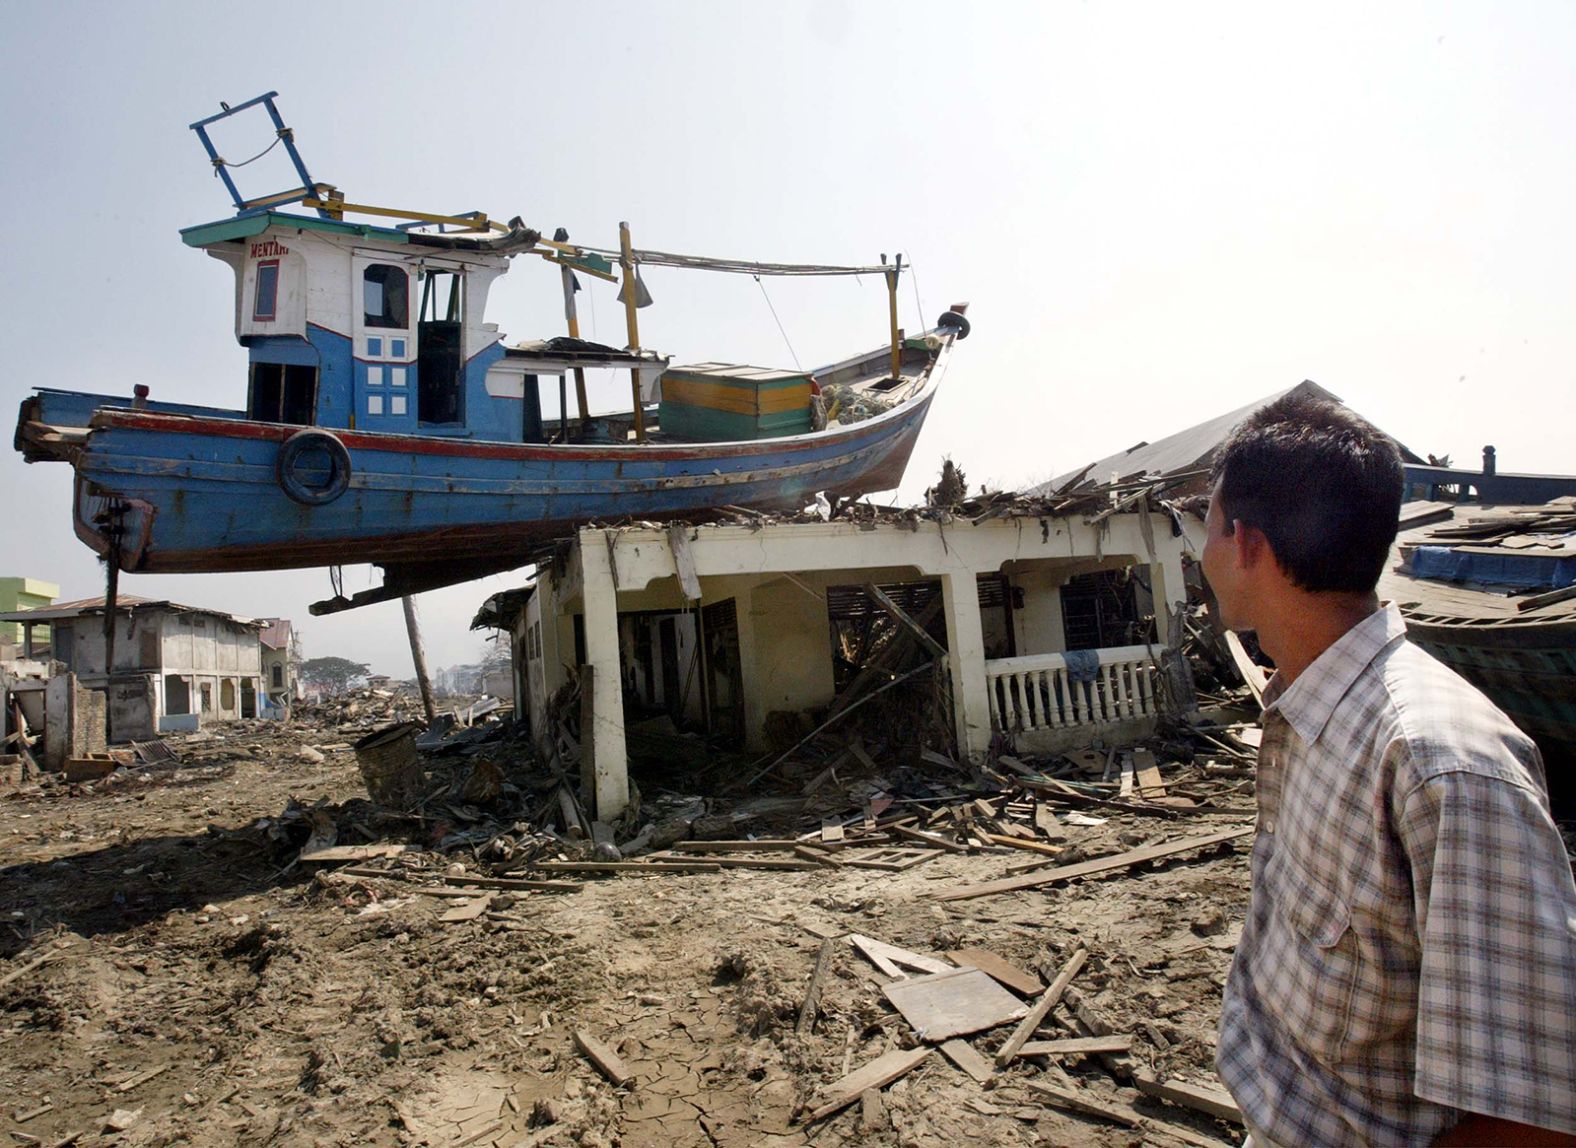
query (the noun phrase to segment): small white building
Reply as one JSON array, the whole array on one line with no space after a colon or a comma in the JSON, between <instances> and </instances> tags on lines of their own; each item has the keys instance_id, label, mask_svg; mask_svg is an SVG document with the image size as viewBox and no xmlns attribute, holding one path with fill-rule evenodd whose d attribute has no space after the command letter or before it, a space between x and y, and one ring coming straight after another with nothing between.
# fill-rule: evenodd
<instances>
[{"instance_id":1,"label":"small white building","mask_svg":"<svg viewBox=\"0 0 1576 1148\"><path fill-rule=\"evenodd\" d=\"M88 599L0 615L0 620L20 623L25 634L45 625L50 626L50 657L83 688L107 693L111 737L117 741L150 738L160 732L197 728L204 721L256 718L263 689L262 647L259 636L266 624L214 610L124 595L117 598L112 668L108 665L104 598Z\"/></svg>"},{"instance_id":2,"label":"small white building","mask_svg":"<svg viewBox=\"0 0 1576 1148\"><path fill-rule=\"evenodd\" d=\"M975 521L914 516L898 521L776 522L582 530L531 585L492 598L482 617L511 631L517 679L516 710L544 746L558 731L546 729L548 701L577 670L583 687L590 680L592 729L581 729L582 780L599 819L615 818L628 803L625 698L663 707L681 724L705 716L710 732L728 734L752 752L770 748L769 716L783 711L815 714L833 702L838 688L833 637L839 617L871 606L867 584L911 605L941 599L946 673L950 676L956 744L971 759L984 755L998 734L1025 749L1052 751L1094 741L1137 738L1151 732L1163 706L1159 668L1173 603L1185 599L1182 558L1202 540L1202 524L1141 496L1126 506L1062 516L1011 511Z\"/></svg>"}]
</instances>

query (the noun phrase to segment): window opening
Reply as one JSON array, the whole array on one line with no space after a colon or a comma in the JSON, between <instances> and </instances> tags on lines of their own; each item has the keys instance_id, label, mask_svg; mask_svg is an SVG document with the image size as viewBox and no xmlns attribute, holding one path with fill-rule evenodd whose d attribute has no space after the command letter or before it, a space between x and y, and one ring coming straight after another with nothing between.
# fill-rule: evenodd
<instances>
[{"instance_id":1,"label":"window opening","mask_svg":"<svg viewBox=\"0 0 1576 1148\"><path fill-rule=\"evenodd\" d=\"M275 259L257 263L256 271L256 281L253 320L270 321L276 317L276 308L280 269L279 261Z\"/></svg>"},{"instance_id":2,"label":"window opening","mask_svg":"<svg viewBox=\"0 0 1576 1148\"><path fill-rule=\"evenodd\" d=\"M405 269L392 265L374 264L366 267L363 274L364 327L405 329L408 325L408 277Z\"/></svg>"},{"instance_id":3,"label":"window opening","mask_svg":"<svg viewBox=\"0 0 1576 1148\"><path fill-rule=\"evenodd\" d=\"M1127 569L1100 571L1073 577L1060 589L1066 650L1094 649L1135 644L1152 639L1152 619L1139 616L1135 592L1135 582Z\"/></svg>"}]
</instances>

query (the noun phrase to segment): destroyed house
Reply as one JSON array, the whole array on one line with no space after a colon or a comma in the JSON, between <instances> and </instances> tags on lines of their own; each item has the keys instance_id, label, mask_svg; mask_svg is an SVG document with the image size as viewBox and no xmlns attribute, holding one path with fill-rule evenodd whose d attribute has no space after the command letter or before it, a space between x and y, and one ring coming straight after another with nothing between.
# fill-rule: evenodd
<instances>
[{"instance_id":1,"label":"destroyed house","mask_svg":"<svg viewBox=\"0 0 1576 1148\"><path fill-rule=\"evenodd\" d=\"M112 655L105 627L105 604L102 598L60 603L44 608L0 614L0 621L18 622L26 635L47 625L50 629L48 657L83 689L108 693L110 735L117 741L152 738L159 732L196 728L205 721L258 718L263 681L261 633L264 623L214 610L120 594L116 602ZM46 656L35 647L35 657Z\"/></svg>"},{"instance_id":2,"label":"destroyed house","mask_svg":"<svg viewBox=\"0 0 1576 1148\"><path fill-rule=\"evenodd\" d=\"M517 680L516 711L548 758L578 755L584 793L595 797L596 816L611 820L628 802L629 743L650 728L693 731L752 754L776 751L904 677L934 678L937 697L923 711L937 729L914 731L915 754L940 746L955 759L978 759L997 741L1033 752L1134 739L1151 732L1171 693L1160 679L1173 603L1185 598L1182 565L1188 531L1201 541L1201 525L1138 489L1051 503L996 495L952 514L935 511L882 512L860 505L867 520L779 520L757 515L724 524L582 528L528 586L490 598L477 621L511 631ZM576 712L566 713L563 697L578 689Z\"/></svg>"}]
</instances>

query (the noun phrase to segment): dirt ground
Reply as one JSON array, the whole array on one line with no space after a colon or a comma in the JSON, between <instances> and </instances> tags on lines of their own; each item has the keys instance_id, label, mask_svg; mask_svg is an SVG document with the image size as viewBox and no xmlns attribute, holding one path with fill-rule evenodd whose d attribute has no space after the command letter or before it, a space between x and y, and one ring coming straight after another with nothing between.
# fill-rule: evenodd
<instances>
[{"instance_id":1,"label":"dirt ground","mask_svg":"<svg viewBox=\"0 0 1576 1148\"><path fill-rule=\"evenodd\" d=\"M283 735L221 738L171 768L0 796L0 1128L12 1143L452 1145L1234 1144L1241 1130L1209 1116L1141 1096L1096 1056L1059 1059L1083 1095L1136 1109L1143 1124L1131 1129L1047 1105L1030 1084L1057 1079L1055 1063L1019 1060L982 1085L937 1053L874 1097L814 1124L797 1122L830 1083L916 1036L880 991L888 978L839 938L814 1031L799 1037L795 1024L823 939L856 932L925 955L978 946L1051 980L1079 945L1091 956L1073 985L1133 1041L1131 1061L1172 1079L1213 1085L1214 1028L1235 930L1245 908L1247 840L1075 883L956 902L934 901L932 893L1001 876L1027 855L1007 848L944 854L900 873L850 868L596 877L575 893L503 892L473 921L439 921L458 902L411 892L478 860L464 852L413 852L389 863L397 877L361 877L295 861L304 828L280 821L291 800L378 827L350 749L328 747L321 762L303 761ZM1067 825L1067 861L1251 823L1250 791L1227 811L1167 820L1121 812L1097 826ZM635 1082L615 1088L573 1044L575 1029L594 1034L627 1061ZM840 798L821 794L787 829L815 827ZM968 1039L988 1060L1014 1028L1011 1023ZM1077 1036L1064 1005L1048 1024Z\"/></svg>"}]
</instances>

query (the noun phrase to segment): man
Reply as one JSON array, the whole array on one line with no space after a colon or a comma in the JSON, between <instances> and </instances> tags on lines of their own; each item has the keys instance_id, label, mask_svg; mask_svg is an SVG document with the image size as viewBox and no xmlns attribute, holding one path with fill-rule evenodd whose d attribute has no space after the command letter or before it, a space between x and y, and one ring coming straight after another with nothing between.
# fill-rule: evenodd
<instances>
[{"instance_id":1,"label":"man","mask_svg":"<svg viewBox=\"0 0 1576 1148\"><path fill-rule=\"evenodd\" d=\"M1266 690L1250 908L1223 1000L1217 1067L1247 1120L1254 1147L1335 1144L1576 1144L1576 893L1569 860L1548 810L1541 759L1532 743L1475 689L1408 642L1396 606L1380 604L1374 591L1396 532L1404 477L1396 445L1340 405L1296 395L1262 409L1233 431L1214 468L1203 567L1228 628L1255 632L1277 669Z\"/></svg>"}]
</instances>

